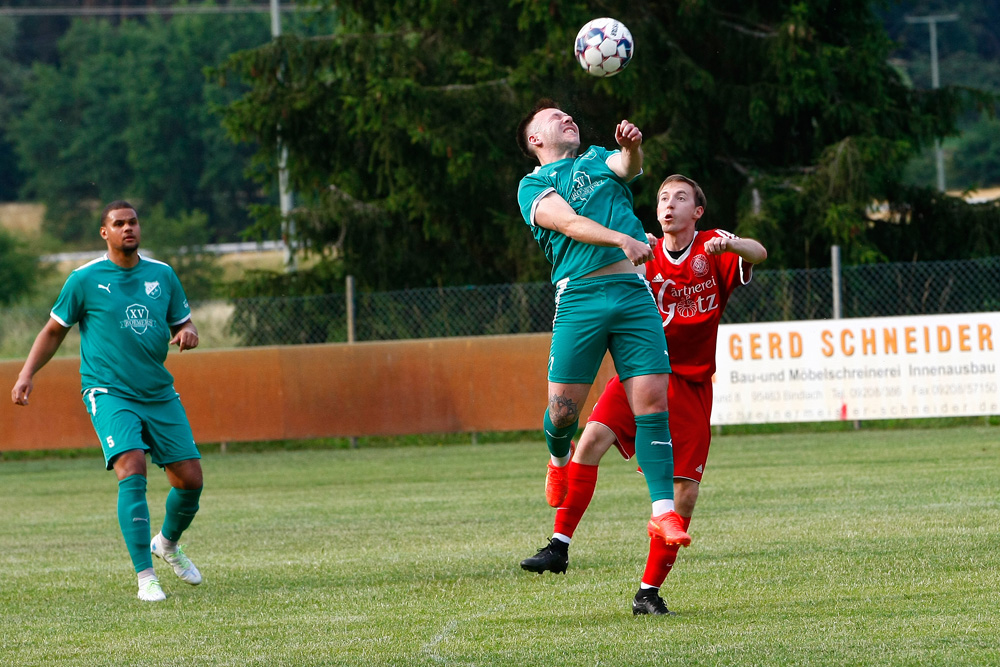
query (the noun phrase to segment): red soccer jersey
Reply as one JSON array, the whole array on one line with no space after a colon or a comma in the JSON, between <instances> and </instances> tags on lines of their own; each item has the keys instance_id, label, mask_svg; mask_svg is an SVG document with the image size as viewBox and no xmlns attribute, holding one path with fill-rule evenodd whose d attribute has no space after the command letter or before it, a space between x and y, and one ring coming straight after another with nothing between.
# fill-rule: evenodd
<instances>
[{"instance_id":1,"label":"red soccer jersey","mask_svg":"<svg viewBox=\"0 0 1000 667\"><path fill-rule=\"evenodd\" d=\"M715 362L718 328L722 313L734 288L739 285L748 283L752 276L752 264L745 264L737 254L730 252L711 256L703 250L705 242L715 236L738 238L726 231L715 229L697 232L690 246L679 259L672 259L664 249L662 240L654 245L654 259L646 263L646 277L650 284L662 317L672 371L677 375L693 382L709 381L717 368Z\"/></svg>"}]
</instances>

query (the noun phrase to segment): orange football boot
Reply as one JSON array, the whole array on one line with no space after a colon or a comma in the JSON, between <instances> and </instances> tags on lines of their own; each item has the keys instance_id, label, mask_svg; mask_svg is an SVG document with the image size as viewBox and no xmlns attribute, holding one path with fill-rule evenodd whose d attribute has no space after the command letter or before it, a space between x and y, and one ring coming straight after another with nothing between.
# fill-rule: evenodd
<instances>
[{"instance_id":1,"label":"orange football boot","mask_svg":"<svg viewBox=\"0 0 1000 667\"><path fill-rule=\"evenodd\" d=\"M647 525L648 532L651 537L663 539L668 545L679 545L687 547L691 542L691 537L683 528L683 521L680 515L673 511L669 511L653 517L652 516Z\"/></svg>"}]
</instances>

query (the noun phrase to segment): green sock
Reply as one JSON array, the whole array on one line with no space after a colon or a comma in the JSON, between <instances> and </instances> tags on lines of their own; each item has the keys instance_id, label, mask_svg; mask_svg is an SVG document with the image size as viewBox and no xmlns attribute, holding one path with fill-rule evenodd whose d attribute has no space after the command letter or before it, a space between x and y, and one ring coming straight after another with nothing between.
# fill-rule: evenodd
<instances>
[{"instance_id":1,"label":"green sock","mask_svg":"<svg viewBox=\"0 0 1000 667\"><path fill-rule=\"evenodd\" d=\"M669 431L667 411L636 416L636 432L635 443L636 459L644 474L652 501L667 499L673 499L673 461L672 444Z\"/></svg>"},{"instance_id":2,"label":"green sock","mask_svg":"<svg viewBox=\"0 0 1000 667\"><path fill-rule=\"evenodd\" d=\"M543 421L543 425L548 449L551 455L561 458L567 456L570 451L570 443L572 438L578 429L578 420L569 426L560 429L555 427L550 419L548 409L546 409Z\"/></svg>"},{"instance_id":3,"label":"green sock","mask_svg":"<svg viewBox=\"0 0 1000 667\"><path fill-rule=\"evenodd\" d=\"M188 528L199 508L199 500L202 490L202 486L197 489L187 490L174 488L170 490L166 502L166 512L161 532L164 538L173 542L178 541L182 533Z\"/></svg>"},{"instance_id":4,"label":"green sock","mask_svg":"<svg viewBox=\"0 0 1000 667\"><path fill-rule=\"evenodd\" d=\"M118 506L118 518L122 534L136 572L139 572L152 567L152 558L150 550L151 533L146 495L147 479L142 475L136 474L119 481Z\"/></svg>"}]
</instances>

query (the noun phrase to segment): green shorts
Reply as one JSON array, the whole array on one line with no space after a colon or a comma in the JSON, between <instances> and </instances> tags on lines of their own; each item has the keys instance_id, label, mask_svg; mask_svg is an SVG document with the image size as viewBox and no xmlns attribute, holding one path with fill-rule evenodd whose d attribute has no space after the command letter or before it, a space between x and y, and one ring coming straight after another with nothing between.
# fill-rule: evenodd
<instances>
[{"instance_id":1,"label":"green shorts","mask_svg":"<svg viewBox=\"0 0 1000 667\"><path fill-rule=\"evenodd\" d=\"M610 351L617 373L622 380L637 376L671 372L662 322L650 289L644 277L637 274L615 274L568 281L557 286L556 307L549 357L548 381L558 383L591 384L595 379L606 352Z\"/></svg>"},{"instance_id":2,"label":"green shorts","mask_svg":"<svg viewBox=\"0 0 1000 667\"><path fill-rule=\"evenodd\" d=\"M140 449L149 452L152 462L160 467L179 461L201 458L193 437L192 431L179 397L166 401L142 402L111 395L104 388L89 388L84 391L83 400L102 447L107 469L112 470L114 458L125 451Z\"/></svg>"}]
</instances>

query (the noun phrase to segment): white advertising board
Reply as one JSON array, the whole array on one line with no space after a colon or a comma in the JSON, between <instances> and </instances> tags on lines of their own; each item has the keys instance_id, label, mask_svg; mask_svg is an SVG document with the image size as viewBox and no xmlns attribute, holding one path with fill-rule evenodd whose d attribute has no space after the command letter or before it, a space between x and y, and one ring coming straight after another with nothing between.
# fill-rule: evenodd
<instances>
[{"instance_id":1,"label":"white advertising board","mask_svg":"<svg viewBox=\"0 0 1000 667\"><path fill-rule=\"evenodd\" d=\"M881 419L989 415L1000 414L1000 313L974 313L966 314L780 322L722 325L719 330L712 424L720 424Z\"/></svg>"}]
</instances>

